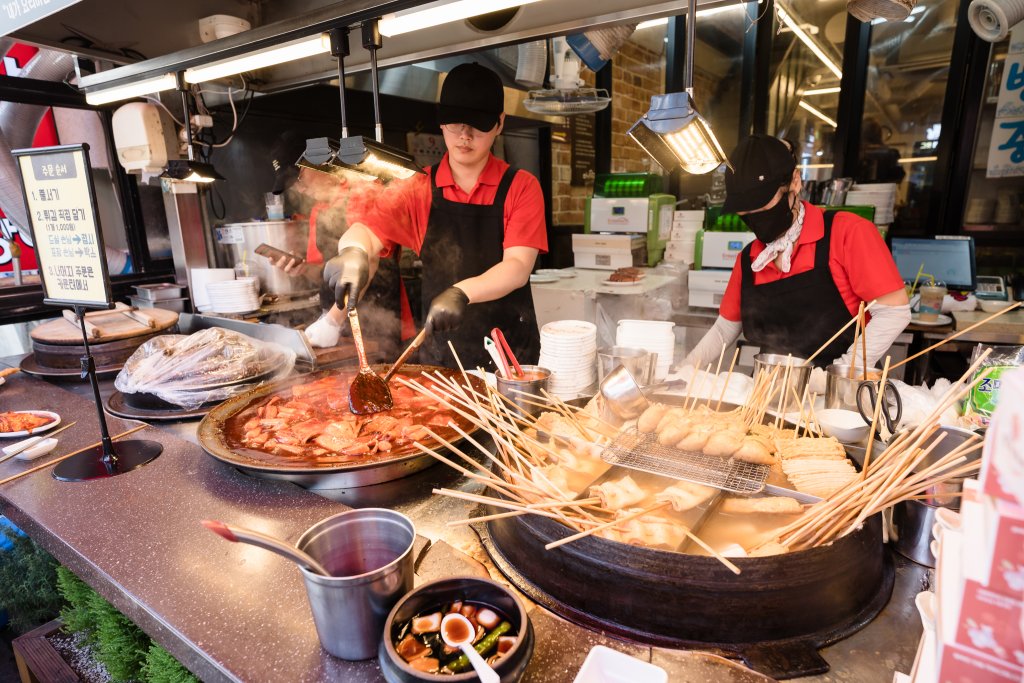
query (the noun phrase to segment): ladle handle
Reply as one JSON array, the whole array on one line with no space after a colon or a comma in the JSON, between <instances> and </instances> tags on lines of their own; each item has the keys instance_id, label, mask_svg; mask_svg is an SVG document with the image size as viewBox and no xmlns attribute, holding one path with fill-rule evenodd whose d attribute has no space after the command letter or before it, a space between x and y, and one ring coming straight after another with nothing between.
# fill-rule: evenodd
<instances>
[{"instance_id":1,"label":"ladle handle","mask_svg":"<svg viewBox=\"0 0 1024 683\"><path fill-rule=\"evenodd\" d=\"M225 539L234 542L240 542L263 548L287 558L303 567L309 571L326 576L331 575L317 560L298 548L275 538L253 530L231 526L218 521L210 520L205 520L201 523L210 530Z\"/></svg>"},{"instance_id":2,"label":"ladle handle","mask_svg":"<svg viewBox=\"0 0 1024 683\"><path fill-rule=\"evenodd\" d=\"M481 683L500 683L500 677L486 662L475 649L472 644L463 644L460 649L468 658Z\"/></svg>"},{"instance_id":3,"label":"ladle handle","mask_svg":"<svg viewBox=\"0 0 1024 683\"><path fill-rule=\"evenodd\" d=\"M351 308L348 312L350 327L357 352L360 370L370 367L369 366L366 356L364 344L357 312L355 308Z\"/></svg>"},{"instance_id":4,"label":"ladle handle","mask_svg":"<svg viewBox=\"0 0 1024 683\"><path fill-rule=\"evenodd\" d=\"M419 349L426 337L427 329L425 326L417 335L406 349L392 365L383 378L384 383L389 382L394 375L405 363L414 352Z\"/></svg>"}]
</instances>

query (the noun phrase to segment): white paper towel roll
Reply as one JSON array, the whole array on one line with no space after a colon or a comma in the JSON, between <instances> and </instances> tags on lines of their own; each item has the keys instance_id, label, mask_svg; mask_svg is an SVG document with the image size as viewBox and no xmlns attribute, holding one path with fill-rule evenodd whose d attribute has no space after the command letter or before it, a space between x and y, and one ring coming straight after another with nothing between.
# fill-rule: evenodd
<instances>
[{"instance_id":1,"label":"white paper towel roll","mask_svg":"<svg viewBox=\"0 0 1024 683\"><path fill-rule=\"evenodd\" d=\"M1024 0L973 0L970 5L968 17L971 27L979 37L989 42L997 42L1006 38L1011 28L1024 19Z\"/></svg>"}]
</instances>

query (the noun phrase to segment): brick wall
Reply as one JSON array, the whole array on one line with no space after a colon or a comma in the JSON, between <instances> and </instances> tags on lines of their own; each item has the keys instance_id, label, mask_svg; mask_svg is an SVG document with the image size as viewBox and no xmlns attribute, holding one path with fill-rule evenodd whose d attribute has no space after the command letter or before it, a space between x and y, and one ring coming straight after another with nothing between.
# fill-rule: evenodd
<instances>
[{"instance_id":1,"label":"brick wall","mask_svg":"<svg viewBox=\"0 0 1024 683\"><path fill-rule=\"evenodd\" d=\"M651 95L663 93L664 76L663 57L632 42L627 42L613 59L613 100L610 106L612 117L612 149L611 172L655 171L660 173L660 168L627 136L627 131L649 108ZM571 169L571 153L569 143L552 142L552 216L555 225L578 225L583 223L585 200L592 192L592 187L570 187ZM594 73L584 70L583 77L588 87L594 85Z\"/></svg>"}]
</instances>

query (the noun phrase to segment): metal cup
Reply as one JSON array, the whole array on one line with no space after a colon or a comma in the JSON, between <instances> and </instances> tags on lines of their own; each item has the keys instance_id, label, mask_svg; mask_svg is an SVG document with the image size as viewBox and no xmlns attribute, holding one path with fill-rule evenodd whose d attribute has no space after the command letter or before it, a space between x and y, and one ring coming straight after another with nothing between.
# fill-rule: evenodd
<instances>
[{"instance_id":1,"label":"metal cup","mask_svg":"<svg viewBox=\"0 0 1024 683\"><path fill-rule=\"evenodd\" d=\"M606 375L600 384L600 410L602 419L612 424L619 425L642 414L650 404L636 380L624 366L619 365Z\"/></svg>"},{"instance_id":2,"label":"metal cup","mask_svg":"<svg viewBox=\"0 0 1024 683\"><path fill-rule=\"evenodd\" d=\"M641 386L646 386L653 381L657 362L658 354L641 349L619 346L598 349L598 378L600 382L619 365L624 366Z\"/></svg>"},{"instance_id":3,"label":"metal cup","mask_svg":"<svg viewBox=\"0 0 1024 683\"><path fill-rule=\"evenodd\" d=\"M778 373L778 380L773 390L773 397L768 404L769 410L774 410L778 408L780 399L780 391L785 392L785 397L782 401L782 412L787 412L799 410L804 390L809 378L811 366L806 364L805 358L779 354L762 354L754 355L754 377L756 378L761 371L772 372L776 366L782 366ZM781 386L785 379L786 387Z\"/></svg>"},{"instance_id":4,"label":"metal cup","mask_svg":"<svg viewBox=\"0 0 1024 683\"><path fill-rule=\"evenodd\" d=\"M331 576L315 574L300 567L305 582L311 610L321 644L331 654L345 660L365 660L376 656L387 615L398 600L412 589L414 572L412 551L415 538L414 526L409 518L395 511L377 508L366 508L341 513L327 518L309 528L299 539L297 546L315 558L330 572Z\"/></svg>"},{"instance_id":5,"label":"metal cup","mask_svg":"<svg viewBox=\"0 0 1024 683\"><path fill-rule=\"evenodd\" d=\"M825 409L836 408L858 412L857 401L857 390L864 377L863 373L859 368L855 368L853 380L849 376L850 366L845 364L831 364L826 369ZM876 380L880 378L880 371L876 369L869 369L866 378Z\"/></svg>"},{"instance_id":6,"label":"metal cup","mask_svg":"<svg viewBox=\"0 0 1024 683\"><path fill-rule=\"evenodd\" d=\"M551 371L543 367L532 365L521 365L521 368L528 379L505 379L500 373L496 376L498 392L514 404L524 414L535 415L542 411L542 407L532 403L541 403L543 399L527 396L520 392L541 396L541 390L547 390Z\"/></svg>"}]
</instances>

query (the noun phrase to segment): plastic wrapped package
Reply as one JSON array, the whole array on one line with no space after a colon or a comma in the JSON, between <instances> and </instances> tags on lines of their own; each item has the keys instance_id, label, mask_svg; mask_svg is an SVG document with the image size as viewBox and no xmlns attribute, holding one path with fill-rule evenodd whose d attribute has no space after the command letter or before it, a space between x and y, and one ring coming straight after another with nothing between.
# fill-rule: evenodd
<instances>
[{"instance_id":1,"label":"plastic wrapped package","mask_svg":"<svg viewBox=\"0 0 1024 683\"><path fill-rule=\"evenodd\" d=\"M895 386L900 396L903 408L902 415L899 425L899 429L909 429L920 425L934 409L951 386L951 382L944 378L939 378L929 389L926 385L918 386L913 386L896 379L891 380ZM940 425L959 426L959 415L955 406L950 406L939 417Z\"/></svg>"},{"instance_id":2,"label":"plastic wrapped package","mask_svg":"<svg viewBox=\"0 0 1024 683\"><path fill-rule=\"evenodd\" d=\"M1007 372L1024 364L1024 346L989 346L977 345L972 355L972 364L986 348L991 348L992 352L985 360L971 380L976 382L968 395L964 405L963 416L968 425L974 427L987 426L992 414L998 403L1002 375Z\"/></svg>"},{"instance_id":3,"label":"plastic wrapped package","mask_svg":"<svg viewBox=\"0 0 1024 683\"><path fill-rule=\"evenodd\" d=\"M218 328L209 328L190 335L165 335L156 337L144 343L129 358L115 380L115 387L124 394L145 393L190 411L204 404L222 401L251 389L261 383L275 380L290 374L296 359L295 352L280 345L255 339L234 331Z\"/></svg>"}]
</instances>

